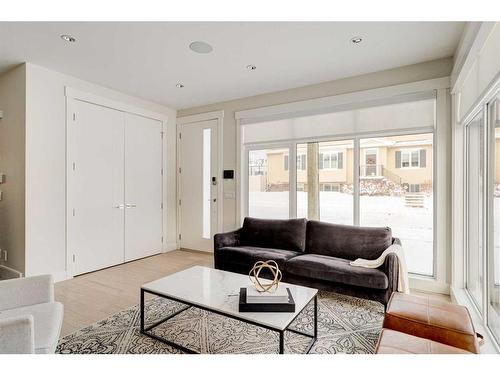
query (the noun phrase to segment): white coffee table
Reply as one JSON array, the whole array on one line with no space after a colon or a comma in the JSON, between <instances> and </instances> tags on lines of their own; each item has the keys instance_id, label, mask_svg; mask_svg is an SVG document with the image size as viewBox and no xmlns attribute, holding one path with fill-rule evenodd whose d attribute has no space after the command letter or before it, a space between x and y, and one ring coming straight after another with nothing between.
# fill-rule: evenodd
<instances>
[{"instance_id":1,"label":"white coffee table","mask_svg":"<svg viewBox=\"0 0 500 375\"><path fill-rule=\"evenodd\" d=\"M140 300L141 317L140 326L141 333L165 343L188 353L198 353L190 349L154 334L151 330L156 327L191 307L195 307L277 332L279 336L279 353L284 354L284 334L286 330L311 338L311 341L306 351L308 353L317 339L317 289L285 283L281 283L289 288L295 301L296 307L293 313L284 312L274 313L250 312L238 312L240 288L250 285L248 276L200 266L195 266L146 284L141 287ZM155 323L145 328L145 315L144 300L145 292L164 298L182 303L186 306ZM298 331L288 327L312 300L314 304L314 325L313 334Z\"/></svg>"}]
</instances>

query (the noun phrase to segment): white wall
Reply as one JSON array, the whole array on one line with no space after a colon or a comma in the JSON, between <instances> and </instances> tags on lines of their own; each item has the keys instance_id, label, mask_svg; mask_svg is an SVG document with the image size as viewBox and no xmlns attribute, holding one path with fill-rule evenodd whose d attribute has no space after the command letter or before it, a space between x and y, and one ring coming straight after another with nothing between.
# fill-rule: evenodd
<instances>
[{"instance_id":1,"label":"white wall","mask_svg":"<svg viewBox=\"0 0 500 375\"><path fill-rule=\"evenodd\" d=\"M452 58L447 58L398 68L329 82L267 94L208 105L200 107L178 110L178 117L220 110L224 110L223 129L224 135L223 148L224 160L223 169L236 169L236 127L235 112L250 109L336 95L384 87L442 77L449 76L452 68ZM231 198L224 198L224 225L223 230L230 230L236 227L236 200ZM224 181L224 192L235 192L235 181Z\"/></svg>"},{"instance_id":2,"label":"white wall","mask_svg":"<svg viewBox=\"0 0 500 375\"><path fill-rule=\"evenodd\" d=\"M0 76L0 108L4 113L4 118L0 120L0 173L6 174L6 183L0 185L0 190L3 194L3 198L0 202L0 249L8 250L8 260L5 264L19 271L24 273L24 253L25 239L24 235L25 221L25 193L24 189L25 175L25 90L25 65L14 68Z\"/></svg>"},{"instance_id":3,"label":"white wall","mask_svg":"<svg viewBox=\"0 0 500 375\"><path fill-rule=\"evenodd\" d=\"M66 200L65 196L66 180L66 108L65 86L69 87L108 99L163 114L169 117L166 131L165 180L164 185L166 189L165 230L167 247L170 251L176 247L176 201L175 188L176 184L175 163L176 159L175 142L176 133L175 126L176 111L164 106L127 95L60 73L27 63L26 69L26 260L25 271L27 275L51 273L59 280L66 277Z\"/></svg>"}]
</instances>

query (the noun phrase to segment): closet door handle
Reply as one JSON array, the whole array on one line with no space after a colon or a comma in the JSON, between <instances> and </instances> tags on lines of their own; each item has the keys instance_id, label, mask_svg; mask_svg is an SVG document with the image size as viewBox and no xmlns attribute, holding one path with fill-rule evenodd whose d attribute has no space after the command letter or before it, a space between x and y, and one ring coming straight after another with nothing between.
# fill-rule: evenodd
<instances>
[{"instance_id":1,"label":"closet door handle","mask_svg":"<svg viewBox=\"0 0 500 375\"><path fill-rule=\"evenodd\" d=\"M136 208L137 207L136 204L126 204L125 207L128 208Z\"/></svg>"},{"instance_id":2,"label":"closet door handle","mask_svg":"<svg viewBox=\"0 0 500 375\"><path fill-rule=\"evenodd\" d=\"M125 207L125 205L121 204L120 205L116 205L115 208L120 209L124 209Z\"/></svg>"}]
</instances>

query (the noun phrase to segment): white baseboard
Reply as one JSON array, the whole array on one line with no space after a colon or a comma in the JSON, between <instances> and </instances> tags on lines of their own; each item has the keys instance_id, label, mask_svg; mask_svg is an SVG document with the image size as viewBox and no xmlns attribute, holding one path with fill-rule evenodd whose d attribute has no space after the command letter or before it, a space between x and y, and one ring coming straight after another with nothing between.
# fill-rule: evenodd
<instances>
[{"instance_id":1,"label":"white baseboard","mask_svg":"<svg viewBox=\"0 0 500 375\"><path fill-rule=\"evenodd\" d=\"M168 242L165 244L163 252L168 252L179 249L178 248L178 246L177 242L173 241L175 242Z\"/></svg>"},{"instance_id":2,"label":"white baseboard","mask_svg":"<svg viewBox=\"0 0 500 375\"><path fill-rule=\"evenodd\" d=\"M61 271L53 273L52 274L54 281L54 282L58 282L67 280L72 278L73 277L68 277L68 275L66 271Z\"/></svg>"}]
</instances>

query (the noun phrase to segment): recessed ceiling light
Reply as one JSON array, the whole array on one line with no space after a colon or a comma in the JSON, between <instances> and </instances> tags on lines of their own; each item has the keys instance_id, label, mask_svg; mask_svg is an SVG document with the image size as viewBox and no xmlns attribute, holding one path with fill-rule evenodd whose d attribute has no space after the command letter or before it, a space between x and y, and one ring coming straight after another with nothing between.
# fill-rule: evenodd
<instances>
[{"instance_id":1,"label":"recessed ceiling light","mask_svg":"<svg viewBox=\"0 0 500 375\"><path fill-rule=\"evenodd\" d=\"M257 69L258 68L254 65L251 64L246 66L247 69L252 71Z\"/></svg>"},{"instance_id":2,"label":"recessed ceiling light","mask_svg":"<svg viewBox=\"0 0 500 375\"><path fill-rule=\"evenodd\" d=\"M62 36L61 34L61 39L62 39L67 42L72 43L76 42L76 38L75 38L70 35L63 34Z\"/></svg>"},{"instance_id":3,"label":"recessed ceiling light","mask_svg":"<svg viewBox=\"0 0 500 375\"><path fill-rule=\"evenodd\" d=\"M213 51L213 47L209 44L205 42L201 41L193 41L189 46L190 49L195 52L201 54L207 54Z\"/></svg>"},{"instance_id":4,"label":"recessed ceiling light","mask_svg":"<svg viewBox=\"0 0 500 375\"><path fill-rule=\"evenodd\" d=\"M360 37L353 37L351 40L352 43L357 44L361 43L363 39Z\"/></svg>"},{"instance_id":5,"label":"recessed ceiling light","mask_svg":"<svg viewBox=\"0 0 500 375\"><path fill-rule=\"evenodd\" d=\"M176 88L184 88L184 85L181 83L177 83L176 86Z\"/></svg>"}]
</instances>

